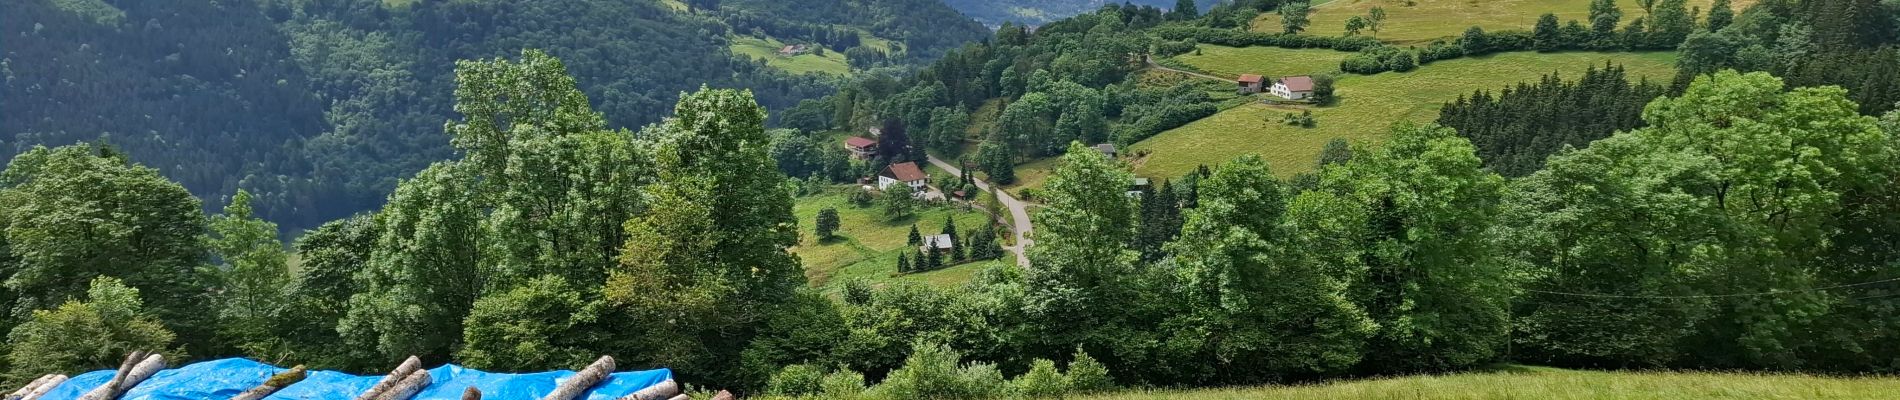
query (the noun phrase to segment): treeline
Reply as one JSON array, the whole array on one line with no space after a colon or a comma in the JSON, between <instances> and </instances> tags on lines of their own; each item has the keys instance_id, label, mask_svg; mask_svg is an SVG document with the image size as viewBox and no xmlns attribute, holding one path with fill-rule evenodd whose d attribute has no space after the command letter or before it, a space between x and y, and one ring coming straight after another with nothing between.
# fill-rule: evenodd
<instances>
[{"instance_id":1,"label":"treeline","mask_svg":"<svg viewBox=\"0 0 1900 400\"><path fill-rule=\"evenodd\" d=\"M638 132L610 129L559 60L531 50L516 61L470 61L457 66L457 107L464 117L445 126L460 160L438 162L403 182L380 211L331 222L298 239L299 265L293 273L274 226L257 218L244 191L219 215L207 217L183 188L105 146L39 147L17 157L0 176L0 275L4 276L6 380L15 384L43 373L73 373L114 365L120 352L133 349L161 350L178 360L237 355L363 372L384 369L408 355L506 371L562 369L609 352L638 366L669 367L700 382L756 382L741 369L743 354L791 304L827 300L797 290L805 285L799 262L786 248L797 241L791 198L767 153L764 110L744 91L703 89L680 100L677 117Z\"/></svg>"},{"instance_id":2,"label":"treeline","mask_svg":"<svg viewBox=\"0 0 1900 400\"><path fill-rule=\"evenodd\" d=\"M1724 69L1771 72L1795 85L1808 86L1834 85L1846 88L1863 113L1873 114L1892 110L1900 99L1900 17L1900 4L1865 0L1775 0L1762 2L1735 16L1732 22L1717 27L1712 13L1709 31L1691 34L1679 50L1677 87L1683 86L1696 77Z\"/></svg>"},{"instance_id":3,"label":"treeline","mask_svg":"<svg viewBox=\"0 0 1900 400\"><path fill-rule=\"evenodd\" d=\"M1642 126L1641 114L1645 105L1666 92L1666 87L1643 80L1631 83L1622 67L1606 64L1601 70L1593 66L1575 80L1565 80L1557 74L1546 75L1538 82L1517 83L1494 94L1489 91L1478 91L1446 104L1441 108L1437 123L1455 130L1470 141L1489 169L1507 177L1521 177L1541 169L1546 158L1568 147L1581 148L1614 132L1634 129Z\"/></svg>"},{"instance_id":4,"label":"treeline","mask_svg":"<svg viewBox=\"0 0 1900 400\"><path fill-rule=\"evenodd\" d=\"M753 15L811 25L843 25L863 28L871 34L901 43L905 54L895 55L904 60L932 60L966 43L981 40L988 35L989 29L935 0L721 0L722 10L743 10Z\"/></svg>"}]
</instances>

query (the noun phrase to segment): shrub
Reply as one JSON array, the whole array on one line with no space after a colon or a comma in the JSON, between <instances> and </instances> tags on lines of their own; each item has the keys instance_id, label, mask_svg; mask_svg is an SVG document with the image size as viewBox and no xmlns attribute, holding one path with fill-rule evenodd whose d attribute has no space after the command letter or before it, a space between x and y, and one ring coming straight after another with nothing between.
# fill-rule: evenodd
<instances>
[{"instance_id":1,"label":"shrub","mask_svg":"<svg viewBox=\"0 0 1900 400\"><path fill-rule=\"evenodd\" d=\"M891 372L883 382L874 390L880 397L895 400L922 399L974 399L994 396L1003 381L1000 373L990 364L979 364L962 367L958 366L961 354L945 345L928 344L920 341L913 344L911 354L901 367Z\"/></svg>"},{"instance_id":2,"label":"shrub","mask_svg":"<svg viewBox=\"0 0 1900 400\"><path fill-rule=\"evenodd\" d=\"M853 399L862 397L866 388L865 379L862 374L846 369L840 369L824 376L820 384L820 395L827 399Z\"/></svg>"},{"instance_id":3,"label":"shrub","mask_svg":"<svg viewBox=\"0 0 1900 400\"><path fill-rule=\"evenodd\" d=\"M1078 347L1068 367L1067 379L1070 389L1078 393L1093 393L1113 389L1115 385L1106 366L1093 358Z\"/></svg>"},{"instance_id":4,"label":"shrub","mask_svg":"<svg viewBox=\"0 0 1900 400\"><path fill-rule=\"evenodd\" d=\"M806 364L795 364L784 368L772 376L767 385L767 392L774 395L791 396L801 396L821 393L824 388L824 384L827 376L822 368Z\"/></svg>"},{"instance_id":5,"label":"shrub","mask_svg":"<svg viewBox=\"0 0 1900 400\"><path fill-rule=\"evenodd\" d=\"M1417 62L1412 51L1391 46L1378 46L1365 49L1341 62L1341 70L1346 72L1360 74L1375 74L1387 71L1394 71L1405 72L1416 68Z\"/></svg>"},{"instance_id":6,"label":"shrub","mask_svg":"<svg viewBox=\"0 0 1900 400\"><path fill-rule=\"evenodd\" d=\"M69 373L116 367L127 353L134 351L162 351L172 360L184 359L184 355L171 348L175 335L158 322L144 313L138 289L127 287L117 278L99 277L91 281L86 302L70 301L50 310L35 310L27 321L13 328L8 337L8 358L12 367L9 373L13 380L28 379L50 373Z\"/></svg>"},{"instance_id":7,"label":"shrub","mask_svg":"<svg viewBox=\"0 0 1900 400\"><path fill-rule=\"evenodd\" d=\"M1033 361L1030 369L1011 383L1012 387L1019 396L1030 398L1048 398L1061 397L1069 391L1069 384L1067 380L1057 368L1053 361L1038 358Z\"/></svg>"}]
</instances>

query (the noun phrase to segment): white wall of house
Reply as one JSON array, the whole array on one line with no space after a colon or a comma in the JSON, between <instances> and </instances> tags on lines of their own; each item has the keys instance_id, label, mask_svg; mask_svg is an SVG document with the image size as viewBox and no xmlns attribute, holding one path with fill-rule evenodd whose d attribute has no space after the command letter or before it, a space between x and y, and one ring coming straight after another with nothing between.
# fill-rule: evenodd
<instances>
[{"instance_id":1,"label":"white wall of house","mask_svg":"<svg viewBox=\"0 0 1900 400\"><path fill-rule=\"evenodd\" d=\"M1303 99L1309 96L1311 92L1295 92L1291 91L1283 84L1275 83L1270 90L1273 95L1292 100L1298 100Z\"/></svg>"}]
</instances>

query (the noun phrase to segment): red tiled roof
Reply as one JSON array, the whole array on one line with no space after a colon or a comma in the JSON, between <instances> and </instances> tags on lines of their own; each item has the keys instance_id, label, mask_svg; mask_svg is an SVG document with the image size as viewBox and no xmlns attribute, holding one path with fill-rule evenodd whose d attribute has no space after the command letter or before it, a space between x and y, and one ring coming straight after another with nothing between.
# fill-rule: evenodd
<instances>
[{"instance_id":1,"label":"red tiled roof","mask_svg":"<svg viewBox=\"0 0 1900 400\"><path fill-rule=\"evenodd\" d=\"M845 139L844 143L848 146L852 147L863 148L877 145L877 141L861 137L854 136Z\"/></svg>"},{"instance_id":2,"label":"red tiled roof","mask_svg":"<svg viewBox=\"0 0 1900 400\"><path fill-rule=\"evenodd\" d=\"M903 163L891 164L886 170L886 175L904 182L912 182L926 179L927 177L914 162L905 162Z\"/></svg>"},{"instance_id":3,"label":"red tiled roof","mask_svg":"<svg viewBox=\"0 0 1900 400\"><path fill-rule=\"evenodd\" d=\"M1237 80L1238 82L1243 83L1259 83L1263 81L1263 77L1261 75L1251 74L1241 74Z\"/></svg>"},{"instance_id":4,"label":"red tiled roof","mask_svg":"<svg viewBox=\"0 0 1900 400\"><path fill-rule=\"evenodd\" d=\"M1289 76L1281 79L1280 83L1287 87L1287 90L1295 92L1312 91L1314 85L1311 76Z\"/></svg>"}]
</instances>

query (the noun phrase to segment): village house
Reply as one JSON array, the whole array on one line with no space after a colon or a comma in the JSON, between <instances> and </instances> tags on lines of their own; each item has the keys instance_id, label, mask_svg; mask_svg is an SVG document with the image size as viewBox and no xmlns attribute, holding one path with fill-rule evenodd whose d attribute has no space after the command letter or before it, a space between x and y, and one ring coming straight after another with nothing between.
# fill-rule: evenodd
<instances>
[{"instance_id":1,"label":"village house","mask_svg":"<svg viewBox=\"0 0 1900 400\"><path fill-rule=\"evenodd\" d=\"M934 251L942 253L949 253L955 249L953 239L950 234L936 234L922 237L922 243L919 247L919 252L930 252Z\"/></svg>"},{"instance_id":2,"label":"village house","mask_svg":"<svg viewBox=\"0 0 1900 400\"><path fill-rule=\"evenodd\" d=\"M876 157L878 152L877 147L878 141L866 138L854 136L844 139L844 145L851 153L852 158L863 160L868 160Z\"/></svg>"},{"instance_id":3,"label":"village house","mask_svg":"<svg viewBox=\"0 0 1900 400\"><path fill-rule=\"evenodd\" d=\"M889 191L891 186L901 183L915 193L925 192L928 176L913 162L904 162L889 165L878 176L878 189Z\"/></svg>"},{"instance_id":4,"label":"village house","mask_svg":"<svg viewBox=\"0 0 1900 400\"><path fill-rule=\"evenodd\" d=\"M810 48L804 44L795 44L793 45L787 45L781 48L778 52L779 55L788 57L806 53Z\"/></svg>"},{"instance_id":5,"label":"village house","mask_svg":"<svg viewBox=\"0 0 1900 400\"><path fill-rule=\"evenodd\" d=\"M1264 78L1260 75L1252 74L1242 74L1236 81L1239 93L1244 94L1249 94L1260 93L1263 89Z\"/></svg>"},{"instance_id":6,"label":"village house","mask_svg":"<svg viewBox=\"0 0 1900 400\"><path fill-rule=\"evenodd\" d=\"M1288 76L1280 79L1271 86L1271 93L1276 96L1291 100L1301 100L1310 97L1313 93L1314 84L1313 79L1309 76Z\"/></svg>"},{"instance_id":7,"label":"village house","mask_svg":"<svg viewBox=\"0 0 1900 400\"><path fill-rule=\"evenodd\" d=\"M1105 156L1112 159L1118 155L1118 150L1114 144L1105 143L1092 146L1095 150L1101 153Z\"/></svg>"},{"instance_id":8,"label":"village house","mask_svg":"<svg viewBox=\"0 0 1900 400\"><path fill-rule=\"evenodd\" d=\"M1137 177L1132 179L1125 193L1126 196L1133 198L1140 198L1146 189L1150 188L1150 182L1149 178Z\"/></svg>"}]
</instances>

